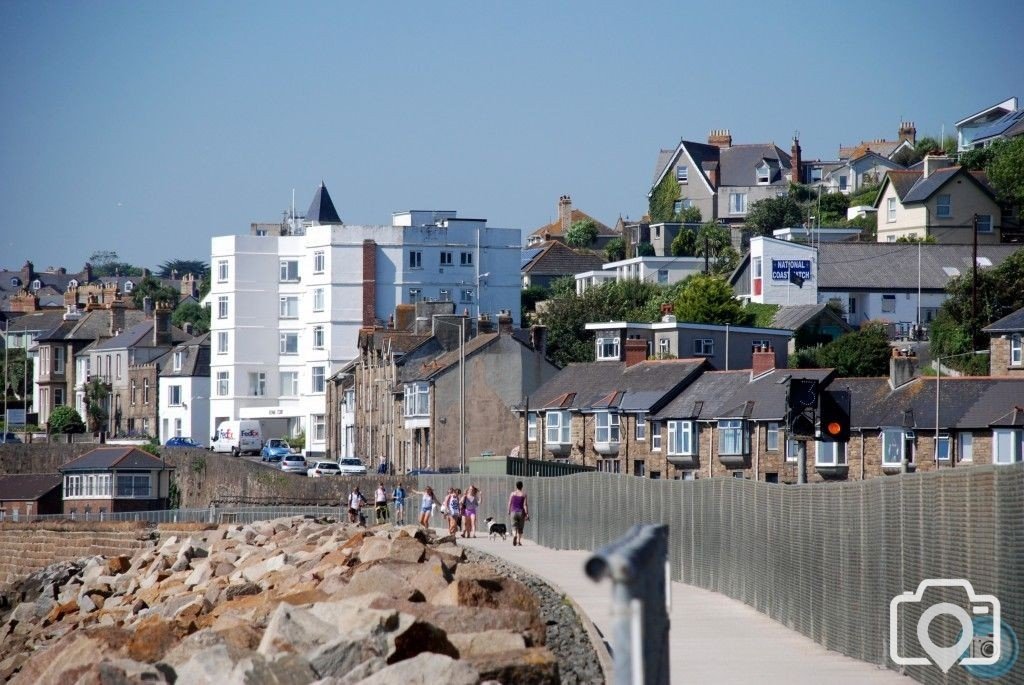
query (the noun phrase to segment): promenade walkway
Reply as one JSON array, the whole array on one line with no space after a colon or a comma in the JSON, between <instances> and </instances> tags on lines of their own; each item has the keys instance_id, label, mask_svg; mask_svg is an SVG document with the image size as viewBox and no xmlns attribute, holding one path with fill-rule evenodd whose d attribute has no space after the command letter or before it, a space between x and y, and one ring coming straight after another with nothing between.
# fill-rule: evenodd
<instances>
[{"instance_id":1,"label":"promenade walkway","mask_svg":"<svg viewBox=\"0 0 1024 685\"><path fill-rule=\"evenodd\" d=\"M709 684L780 683L787 685L841 685L906 684L912 681L894 672L830 651L806 637L785 627L746 605L723 595L674 581L672 585L672 604L670 641L672 682ZM580 551L556 551L525 540L522 547L512 547L511 542L479 537L458 542L509 561L540 577L570 596L581 608L604 636L610 636L611 582L595 583L586 576L582 568L590 552Z\"/></svg>"}]
</instances>

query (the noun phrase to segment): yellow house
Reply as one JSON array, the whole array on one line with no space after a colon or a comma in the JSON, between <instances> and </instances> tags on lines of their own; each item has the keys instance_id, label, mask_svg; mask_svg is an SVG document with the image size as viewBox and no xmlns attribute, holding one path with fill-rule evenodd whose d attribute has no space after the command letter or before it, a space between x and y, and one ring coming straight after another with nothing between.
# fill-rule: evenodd
<instances>
[{"instance_id":1,"label":"yellow house","mask_svg":"<svg viewBox=\"0 0 1024 685\"><path fill-rule=\"evenodd\" d=\"M934 238L937 243L969 244L973 242L972 232L977 214L978 243L984 244L999 243L1002 226L1002 212L984 173L970 171L958 166L950 166L950 158L943 156L927 156L918 170L890 170L884 179L874 206L878 212L877 241L882 242L894 242L901 237Z\"/></svg>"}]
</instances>

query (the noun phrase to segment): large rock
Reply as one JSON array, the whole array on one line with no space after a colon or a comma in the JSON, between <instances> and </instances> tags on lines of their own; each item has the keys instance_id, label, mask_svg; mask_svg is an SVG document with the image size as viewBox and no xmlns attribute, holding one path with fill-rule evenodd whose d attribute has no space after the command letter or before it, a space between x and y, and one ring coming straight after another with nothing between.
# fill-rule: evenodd
<instances>
[{"instance_id":1,"label":"large rock","mask_svg":"<svg viewBox=\"0 0 1024 685\"><path fill-rule=\"evenodd\" d=\"M462 660L470 657L526 649L526 642L522 634L503 630L489 630L480 632L468 633L451 633L447 636L449 640L456 648Z\"/></svg>"},{"instance_id":2,"label":"large rock","mask_svg":"<svg viewBox=\"0 0 1024 685\"><path fill-rule=\"evenodd\" d=\"M480 680L480 675L473 666L444 655L429 652L391 665L358 682L358 685L391 685L398 683L405 685L436 685L440 683L447 685L476 685ZM511 683L515 681L505 681Z\"/></svg>"},{"instance_id":3,"label":"large rock","mask_svg":"<svg viewBox=\"0 0 1024 685\"><path fill-rule=\"evenodd\" d=\"M432 603L441 606L460 606L514 609L534 614L539 612L539 604L534 594L524 584L509 578L465 578L456 574L455 579L443 590L429 599Z\"/></svg>"},{"instance_id":4,"label":"large rock","mask_svg":"<svg viewBox=\"0 0 1024 685\"><path fill-rule=\"evenodd\" d=\"M465 661L475 667L483 680L491 680L503 683L516 683L516 685L556 685L560 682L557 659L547 648L528 648L520 650L487 654L469 657Z\"/></svg>"}]
</instances>

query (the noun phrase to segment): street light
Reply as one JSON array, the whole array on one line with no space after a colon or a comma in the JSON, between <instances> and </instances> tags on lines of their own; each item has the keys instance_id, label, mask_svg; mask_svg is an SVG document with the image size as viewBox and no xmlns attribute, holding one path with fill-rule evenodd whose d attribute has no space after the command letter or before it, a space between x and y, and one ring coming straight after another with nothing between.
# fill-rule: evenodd
<instances>
[{"instance_id":1,"label":"street light","mask_svg":"<svg viewBox=\"0 0 1024 685\"><path fill-rule=\"evenodd\" d=\"M939 451L939 419L940 397L940 384L943 359L947 360L959 357L974 355L988 355L991 350L975 350L943 357L939 356L936 360L936 367L937 371L936 382L935 413L935 422L934 445L933 451L936 469L938 469L940 460ZM952 445L949 445L949 456L950 466L953 466Z\"/></svg>"},{"instance_id":2,"label":"street light","mask_svg":"<svg viewBox=\"0 0 1024 685\"><path fill-rule=\"evenodd\" d=\"M459 457L460 472L464 473L466 469L466 422L465 399L465 353L464 349L465 339L465 327L466 317L462 316L458 324L460 332L459 345L459 394L460 416ZM455 322L447 321L436 317L432 320L437 324L455 326Z\"/></svg>"}]
</instances>

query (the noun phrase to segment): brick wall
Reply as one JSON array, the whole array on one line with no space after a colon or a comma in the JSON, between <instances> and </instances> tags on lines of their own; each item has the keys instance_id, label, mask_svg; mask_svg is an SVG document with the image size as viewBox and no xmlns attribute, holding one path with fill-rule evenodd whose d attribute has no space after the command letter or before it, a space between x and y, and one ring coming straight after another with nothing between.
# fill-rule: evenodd
<instances>
[{"instance_id":1,"label":"brick wall","mask_svg":"<svg viewBox=\"0 0 1024 685\"><path fill-rule=\"evenodd\" d=\"M1011 340L998 335L993 335L990 344L990 375L1000 377L1011 377L1024 378L1024 366L1011 366L1010 362Z\"/></svg>"}]
</instances>

